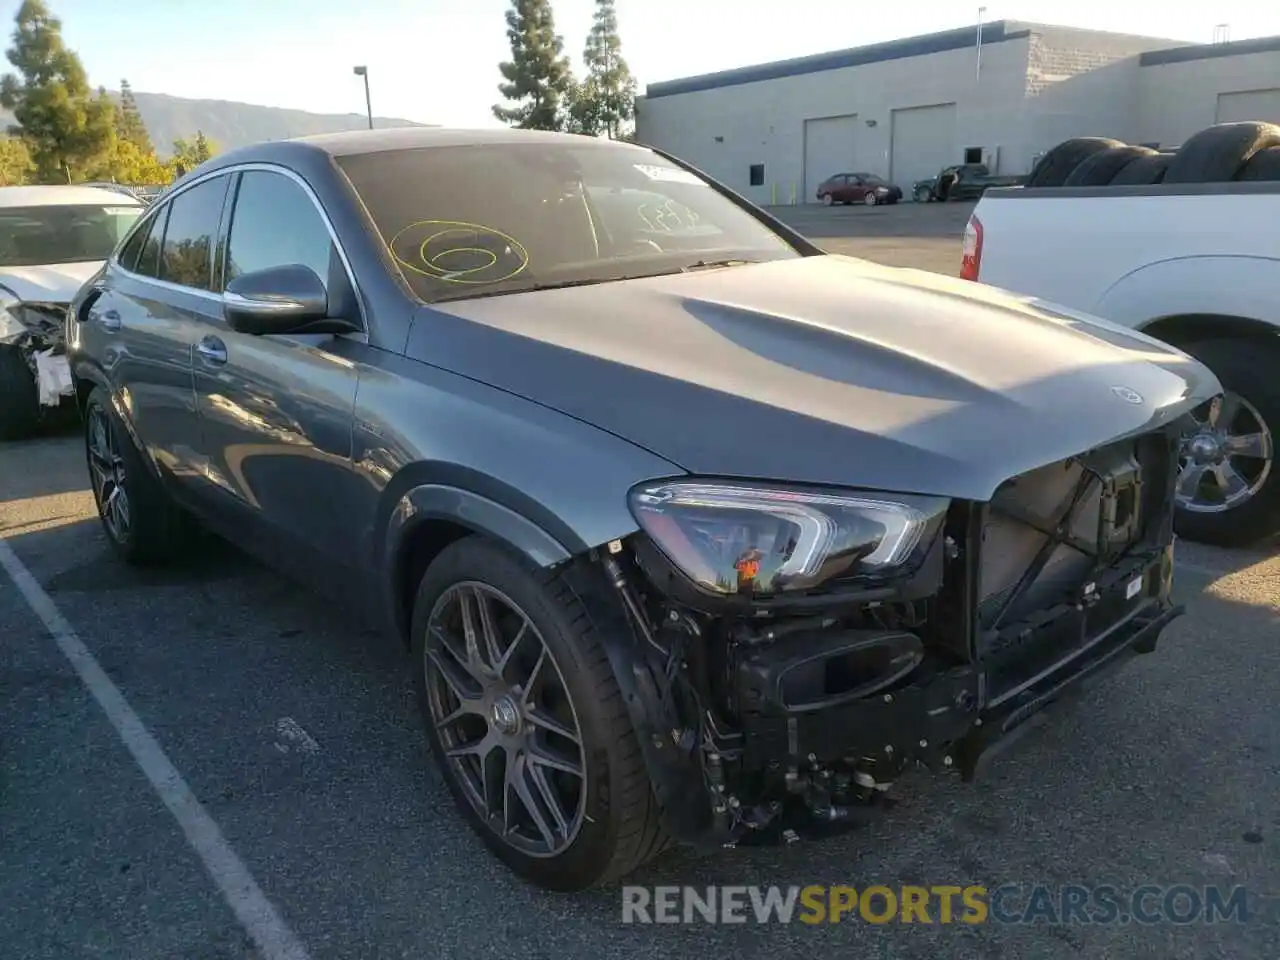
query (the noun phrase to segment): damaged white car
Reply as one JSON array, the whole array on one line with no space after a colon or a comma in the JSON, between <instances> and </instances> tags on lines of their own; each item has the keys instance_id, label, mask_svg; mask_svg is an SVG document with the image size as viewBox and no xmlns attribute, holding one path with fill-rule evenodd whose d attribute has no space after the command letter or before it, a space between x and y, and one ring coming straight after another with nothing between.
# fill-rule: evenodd
<instances>
[{"instance_id":1,"label":"damaged white car","mask_svg":"<svg viewBox=\"0 0 1280 960\"><path fill-rule=\"evenodd\" d=\"M48 412L59 407L74 391L65 355L64 328L66 308L83 282L95 273L146 207L135 198L116 191L78 186L0 187L0 440L18 439L33 432Z\"/></svg>"}]
</instances>

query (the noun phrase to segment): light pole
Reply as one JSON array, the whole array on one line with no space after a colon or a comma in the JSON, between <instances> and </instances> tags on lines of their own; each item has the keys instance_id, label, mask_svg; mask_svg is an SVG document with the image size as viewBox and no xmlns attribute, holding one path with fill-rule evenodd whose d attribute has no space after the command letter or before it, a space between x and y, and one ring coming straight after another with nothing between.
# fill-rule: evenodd
<instances>
[{"instance_id":1,"label":"light pole","mask_svg":"<svg viewBox=\"0 0 1280 960\"><path fill-rule=\"evenodd\" d=\"M986 6L978 6L978 13L976 47L976 78L980 80L982 45L982 36L983 18L987 10Z\"/></svg>"},{"instance_id":2,"label":"light pole","mask_svg":"<svg viewBox=\"0 0 1280 960\"><path fill-rule=\"evenodd\" d=\"M368 122L368 127L371 131L374 128L371 104L368 71L367 66L362 65L353 67L354 74L363 78L366 101L366 106Z\"/></svg>"}]
</instances>

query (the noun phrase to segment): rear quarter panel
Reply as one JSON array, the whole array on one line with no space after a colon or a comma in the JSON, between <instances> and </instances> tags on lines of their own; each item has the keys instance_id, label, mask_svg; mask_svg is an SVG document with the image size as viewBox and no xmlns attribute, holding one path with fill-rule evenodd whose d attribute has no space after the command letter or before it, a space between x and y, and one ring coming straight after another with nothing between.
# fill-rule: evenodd
<instances>
[{"instance_id":1,"label":"rear quarter panel","mask_svg":"<svg viewBox=\"0 0 1280 960\"><path fill-rule=\"evenodd\" d=\"M980 281L1139 327L1162 316L1203 312L1265 319L1277 313L1276 282L1280 258L1280 233L1272 226L1280 215L1280 183L1238 183L1175 187L1004 189L989 190L973 212L984 228Z\"/></svg>"}]
</instances>

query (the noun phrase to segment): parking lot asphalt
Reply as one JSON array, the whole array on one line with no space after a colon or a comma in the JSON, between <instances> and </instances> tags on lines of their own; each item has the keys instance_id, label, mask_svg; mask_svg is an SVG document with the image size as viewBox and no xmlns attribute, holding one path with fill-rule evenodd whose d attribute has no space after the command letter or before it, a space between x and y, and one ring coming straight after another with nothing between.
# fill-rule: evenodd
<instances>
[{"instance_id":1,"label":"parking lot asphalt","mask_svg":"<svg viewBox=\"0 0 1280 960\"><path fill-rule=\"evenodd\" d=\"M1153 654L1110 676L1005 755L973 786L949 777L911 777L899 806L869 828L820 844L705 854L676 850L627 881L643 885L1019 885L1010 903L1020 906L1033 884L1248 888L1247 923L873 924L852 917L837 925L624 925L618 886L578 896L550 896L515 881L467 831L426 754L404 652L325 599L308 593L216 543L190 563L144 574L116 563L95 519L77 427L35 440L0 447L0 933L0 958L149 960L467 958L866 957L909 958L1275 958L1280 946L1280 729L1274 706L1280 675L1280 558L1273 546L1231 552L1180 543L1176 592L1189 609ZM831 249L889 262L915 248L918 265L951 271L964 207L790 210L787 217ZM261 950L249 934L277 935Z\"/></svg>"}]
</instances>

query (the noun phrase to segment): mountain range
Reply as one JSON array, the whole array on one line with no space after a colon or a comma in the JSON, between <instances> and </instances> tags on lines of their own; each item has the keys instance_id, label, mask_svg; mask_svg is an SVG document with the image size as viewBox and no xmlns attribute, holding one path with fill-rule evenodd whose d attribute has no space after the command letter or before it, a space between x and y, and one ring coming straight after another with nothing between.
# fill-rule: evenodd
<instances>
[{"instance_id":1,"label":"mountain range","mask_svg":"<svg viewBox=\"0 0 1280 960\"><path fill-rule=\"evenodd\" d=\"M226 101L186 99L167 95L134 91L134 98L159 156L164 160L173 154L172 145L176 139L192 139L199 130L222 151L256 142L365 128L368 122L364 114L320 114L297 110ZM374 117L374 128L405 126L430 126L398 118ZM0 134L14 121L12 115L0 109Z\"/></svg>"}]
</instances>

